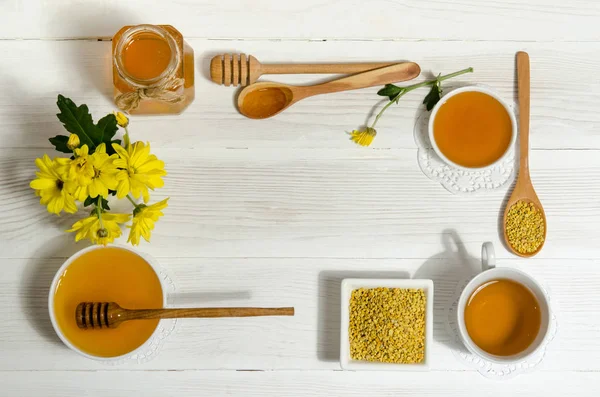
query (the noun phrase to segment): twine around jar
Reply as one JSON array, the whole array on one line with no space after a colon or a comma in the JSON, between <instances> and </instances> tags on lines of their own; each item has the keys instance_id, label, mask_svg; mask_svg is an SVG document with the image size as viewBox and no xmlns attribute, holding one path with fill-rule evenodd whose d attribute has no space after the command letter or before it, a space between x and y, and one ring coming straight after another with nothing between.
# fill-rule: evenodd
<instances>
[{"instance_id":1,"label":"twine around jar","mask_svg":"<svg viewBox=\"0 0 600 397\"><path fill-rule=\"evenodd\" d=\"M142 100L148 99L152 99L170 103L178 103L184 100L185 95L176 93L184 84L184 79L180 78L170 78L157 85L145 88L139 88L131 92L121 94L115 98L115 102L118 107L125 112L129 112L136 109Z\"/></svg>"}]
</instances>

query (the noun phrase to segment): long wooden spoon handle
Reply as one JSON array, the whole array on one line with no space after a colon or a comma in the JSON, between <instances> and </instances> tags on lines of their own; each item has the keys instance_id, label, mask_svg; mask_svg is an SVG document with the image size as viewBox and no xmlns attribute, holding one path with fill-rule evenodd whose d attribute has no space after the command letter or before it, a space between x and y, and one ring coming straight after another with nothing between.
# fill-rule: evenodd
<instances>
[{"instance_id":1,"label":"long wooden spoon handle","mask_svg":"<svg viewBox=\"0 0 600 397\"><path fill-rule=\"evenodd\" d=\"M396 62L380 62L376 63L344 63L322 64L261 64L261 70L262 74L338 74L336 73L344 74L359 73L396 64Z\"/></svg>"},{"instance_id":2,"label":"long wooden spoon handle","mask_svg":"<svg viewBox=\"0 0 600 397\"><path fill-rule=\"evenodd\" d=\"M305 88L305 95L308 96L363 88L410 80L416 78L420 73L420 68L418 64L411 62L406 62L361 73L322 84L314 86L309 86Z\"/></svg>"},{"instance_id":3,"label":"long wooden spoon handle","mask_svg":"<svg viewBox=\"0 0 600 397\"><path fill-rule=\"evenodd\" d=\"M517 52L517 69L518 89L519 111L519 123L520 145L520 162L519 179L529 178L529 166L528 162L529 144L530 103L530 64L529 55L525 52Z\"/></svg>"},{"instance_id":4,"label":"long wooden spoon handle","mask_svg":"<svg viewBox=\"0 0 600 397\"><path fill-rule=\"evenodd\" d=\"M249 307L239 308L233 307L231 308L189 308L165 309L124 310L120 317L122 321L138 319L182 318L206 318L229 317L243 317L266 316L294 316L294 307L270 308L259 308Z\"/></svg>"}]
</instances>

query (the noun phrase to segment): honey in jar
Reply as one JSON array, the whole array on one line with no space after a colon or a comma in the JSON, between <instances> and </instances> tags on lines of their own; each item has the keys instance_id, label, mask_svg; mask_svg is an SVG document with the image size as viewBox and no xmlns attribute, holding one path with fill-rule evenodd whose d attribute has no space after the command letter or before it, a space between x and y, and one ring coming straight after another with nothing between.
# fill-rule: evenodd
<instances>
[{"instance_id":1,"label":"honey in jar","mask_svg":"<svg viewBox=\"0 0 600 397\"><path fill-rule=\"evenodd\" d=\"M140 256L129 250L115 247L102 247L86 252L74 260L62 273L53 292L53 307L56 324L64 337L75 347L85 353L98 357L118 357L131 352L145 343L155 331L159 321L155 319L124 322L115 328L91 329L81 329L77 327L75 315L77 305L81 302L114 302L127 309L163 308L163 292L160 281L152 266Z\"/></svg>"},{"instance_id":2,"label":"honey in jar","mask_svg":"<svg viewBox=\"0 0 600 397\"><path fill-rule=\"evenodd\" d=\"M170 25L139 25L123 27L112 39L113 57L113 72L114 94L115 103L119 109L132 114L175 114L180 113L194 100L194 57L192 48L183 40L182 34Z\"/></svg>"}]
</instances>

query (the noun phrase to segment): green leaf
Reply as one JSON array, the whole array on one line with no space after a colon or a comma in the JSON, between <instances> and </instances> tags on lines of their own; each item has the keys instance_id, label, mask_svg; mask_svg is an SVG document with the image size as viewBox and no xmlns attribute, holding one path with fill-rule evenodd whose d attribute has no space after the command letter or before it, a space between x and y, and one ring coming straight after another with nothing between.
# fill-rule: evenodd
<instances>
[{"instance_id":1,"label":"green leaf","mask_svg":"<svg viewBox=\"0 0 600 397\"><path fill-rule=\"evenodd\" d=\"M116 133L118 129L117 122L116 118L114 114L109 114L98 121L97 126L99 137L99 142L104 143L108 146Z\"/></svg>"},{"instance_id":2,"label":"green leaf","mask_svg":"<svg viewBox=\"0 0 600 397\"><path fill-rule=\"evenodd\" d=\"M112 140L118 129L116 117L112 114L109 114L99 120L97 124L94 124L93 119L86 105L77 106L72 100L59 94L57 102L60 111L57 115L58 119L62 122L66 130L78 136L82 145L88 145L91 155L99 144L105 143L108 155L115 153L111 146Z\"/></svg>"},{"instance_id":3,"label":"green leaf","mask_svg":"<svg viewBox=\"0 0 600 397\"><path fill-rule=\"evenodd\" d=\"M101 200L101 206L103 210L110 211L110 208L108 204L108 201L102 197Z\"/></svg>"},{"instance_id":4,"label":"green leaf","mask_svg":"<svg viewBox=\"0 0 600 397\"><path fill-rule=\"evenodd\" d=\"M386 84L384 87L377 92L377 95L381 96L385 96L390 98L392 101L394 97L404 89L396 86L392 84Z\"/></svg>"},{"instance_id":5,"label":"green leaf","mask_svg":"<svg viewBox=\"0 0 600 397\"><path fill-rule=\"evenodd\" d=\"M388 96L397 94L401 89L401 88L396 86L393 84L387 84L377 92L377 95L384 96Z\"/></svg>"},{"instance_id":6,"label":"green leaf","mask_svg":"<svg viewBox=\"0 0 600 397\"><path fill-rule=\"evenodd\" d=\"M431 86L430 91L424 99L422 104L425 104L427 111L431 111L435 105L439 102L442 92L441 83L439 79Z\"/></svg>"},{"instance_id":7,"label":"green leaf","mask_svg":"<svg viewBox=\"0 0 600 397\"><path fill-rule=\"evenodd\" d=\"M59 94L58 97L57 104L61 112L57 114L58 119L62 122L66 130L74 134L78 135L82 145L87 144L90 149L96 149L96 142L99 142L97 129L90 114L86 105L77 106L72 100Z\"/></svg>"},{"instance_id":8,"label":"green leaf","mask_svg":"<svg viewBox=\"0 0 600 397\"><path fill-rule=\"evenodd\" d=\"M63 135L58 135L52 138L49 138L50 143L55 146L55 149L60 152L65 153L72 153L73 151L67 147L68 137Z\"/></svg>"},{"instance_id":9,"label":"green leaf","mask_svg":"<svg viewBox=\"0 0 600 397\"><path fill-rule=\"evenodd\" d=\"M84 202L84 207L87 207L93 204L98 205L98 197L94 198L88 196ZM108 202L105 198L101 197L100 198L100 205L103 210L105 210L109 211L110 207L108 206Z\"/></svg>"},{"instance_id":10,"label":"green leaf","mask_svg":"<svg viewBox=\"0 0 600 397\"><path fill-rule=\"evenodd\" d=\"M84 207L87 207L94 203L96 200L93 198L89 196L88 196L83 203Z\"/></svg>"}]
</instances>

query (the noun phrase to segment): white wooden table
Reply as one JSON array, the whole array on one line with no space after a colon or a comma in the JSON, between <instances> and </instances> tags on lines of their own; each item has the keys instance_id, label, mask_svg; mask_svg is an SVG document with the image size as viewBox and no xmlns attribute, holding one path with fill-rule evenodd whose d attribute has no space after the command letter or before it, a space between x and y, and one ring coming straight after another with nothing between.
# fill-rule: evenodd
<instances>
[{"instance_id":1,"label":"white wooden table","mask_svg":"<svg viewBox=\"0 0 600 397\"><path fill-rule=\"evenodd\" d=\"M0 0L0 144L0 396L164 396L296 396L317 395L390 396L496 396L599 395L600 386L600 4L597 0L455 1L396 0L392 1L158 1ZM170 23L180 29L196 52L196 101L179 117L136 117L131 128L135 139L148 140L167 166L166 188L153 197L171 196L170 205L151 242L140 247L173 272L178 289L176 304L296 306L294 318L183 320L156 359L144 364L110 367L80 357L60 344L49 323L46 304L50 281L63 259L83 247L63 232L74 221L71 216L53 217L41 207L27 184L34 174L33 159L53 150L46 139L61 132L55 101L59 92L89 106L98 117L111 111L110 38L123 24ZM514 53L519 50L529 51L532 62L531 174L547 213L549 225L546 247L535 259L521 260L503 249L497 226L506 190L476 197L453 196L419 172L412 132L423 91L409 94L382 119L372 148L358 148L344 134L362 124L377 99L375 88L306 99L274 119L254 122L239 115L233 105L234 89L214 85L206 77L209 58L220 52L246 52L264 61L343 61L408 59L420 63L424 72L438 74L473 66L476 72L460 81L489 84L510 100L514 95ZM457 361L449 349L442 314L466 259L477 257L484 240L494 241L500 264L525 270L549 287L559 324L559 331L540 368L508 381L491 381ZM432 371L423 373L341 372L337 361L339 341L339 281L346 276L416 276L435 280L435 324ZM277 78L290 82L314 82L315 76ZM454 235L460 244L444 244Z\"/></svg>"}]
</instances>

